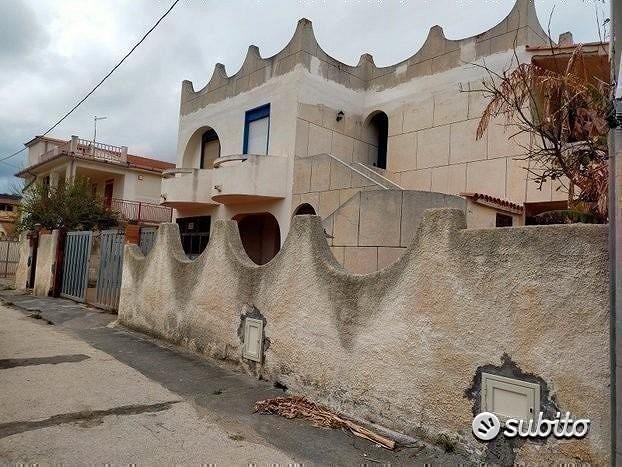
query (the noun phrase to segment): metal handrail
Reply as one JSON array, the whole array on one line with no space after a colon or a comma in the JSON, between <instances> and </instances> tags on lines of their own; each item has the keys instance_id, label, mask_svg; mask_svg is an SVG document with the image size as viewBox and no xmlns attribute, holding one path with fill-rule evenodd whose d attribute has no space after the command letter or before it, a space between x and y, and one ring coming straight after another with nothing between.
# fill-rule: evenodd
<instances>
[{"instance_id":1,"label":"metal handrail","mask_svg":"<svg viewBox=\"0 0 622 467\"><path fill-rule=\"evenodd\" d=\"M362 167L365 169L374 173L374 176L376 176L387 182L392 186L400 190L405 190L401 186L389 179L385 177L363 163L361 162L356 162L357 165Z\"/></svg>"},{"instance_id":2,"label":"metal handrail","mask_svg":"<svg viewBox=\"0 0 622 467\"><path fill-rule=\"evenodd\" d=\"M231 155L217 158L213 163L213 168L217 168L224 163L236 161L246 161L250 155L246 154L240 154L238 155Z\"/></svg>"},{"instance_id":3,"label":"metal handrail","mask_svg":"<svg viewBox=\"0 0 622 467\"><path fill-rule=\"evenodd\" d=\"M171 178L178 174L189 174L194 173L195 170L199 170L200 169L188 168L173 168L171 169L167 169L163 170L162 175L163 178Z\"/></svg>"},{"instance_id":4,"label":"metal handrail","mask_svg":"<svg viewBox=\"0 0 622 467\"><path fill-rule=\"evenodd\" d=\"M328 153L318 154L319 155L325 155L339 163L355 172L359 175L385 190L389 190L391 188L386 187L376 180L361 172L344 161L333 155Z\"/></svg>"},{"instance_id":5,"label":"metal handrail","mask_svg":"<svg viewBox=\"0 0 622 467\"><path fill-rule=\"evenodd\" d=\"M113 211L118 213L124 218L131 221L160 223L161 222L171 222L172 218L172 208L153 203L115 198L108 200L104 200L104 205Z\"/></svg>"}]
</instances>

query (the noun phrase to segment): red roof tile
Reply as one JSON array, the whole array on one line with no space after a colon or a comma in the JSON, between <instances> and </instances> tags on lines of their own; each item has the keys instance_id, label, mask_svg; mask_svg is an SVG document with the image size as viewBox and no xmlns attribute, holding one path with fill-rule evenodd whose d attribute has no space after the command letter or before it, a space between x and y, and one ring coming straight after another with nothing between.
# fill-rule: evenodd
<instances>
[{"instance_id":1,"label":"red roof tile","mask_svg":"<svg viewBox=\"0 0 622 467\"><path fill-rule=\"evenodd\" d=\"M142 169L162 171L168 169L175 168L175 164L173 163L150 158L128 154L127 157L128 166Z\"/></svg>"},{"instance_id":2,"label":"red roof tile","mask_svg":"<svg viewBox=\"0 0 622 467\"><path fill-rule=\"evenodd\" d=\"M480 193L460 193L461 196L472 199L474 201L480 200L497 205L501 208L505 208L514 211L523 212L524 206L516 203L489 195Z\"/></svg>"}]
</instances>

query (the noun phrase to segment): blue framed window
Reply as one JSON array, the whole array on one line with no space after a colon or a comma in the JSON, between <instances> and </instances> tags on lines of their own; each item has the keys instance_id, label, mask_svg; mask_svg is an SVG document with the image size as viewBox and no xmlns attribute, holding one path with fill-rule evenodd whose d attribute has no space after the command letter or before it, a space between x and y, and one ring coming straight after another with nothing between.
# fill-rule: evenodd
<instances>
[{"instance_id":1,"label":"blue framed window","mask_svg":"<svg viewBox=\"0 0 622 467\"><path fill-rule=\"evenodd\" d=\"M250 154L267 155L268 151L270 122L270 104L266 104L246 112L245 119L243 149L243 154Z\"/></svg>"}]
</instances>

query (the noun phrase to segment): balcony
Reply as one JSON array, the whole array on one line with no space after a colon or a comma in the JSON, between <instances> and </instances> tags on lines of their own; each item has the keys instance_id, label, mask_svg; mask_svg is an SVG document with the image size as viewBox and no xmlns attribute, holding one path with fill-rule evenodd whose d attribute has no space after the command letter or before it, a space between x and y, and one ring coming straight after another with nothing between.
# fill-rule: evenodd
<instances>
[{"instance_id":1,"label":"balcony","mask_svg":"<svg viewBox=\"0 0 622 467\"><path fill-rule=\"evenodd\" d=\"M72 136L71 140L66 143L53 148L41 155L40 162L44 162L62 154L72 155L84 158L123 164L127 164L127 147L122 147L80 139L76 136Z\"/></svg>"},{"instance_id":2,"label":"balcony","mask_svg":"<svg viewBox=\"0 0 622 467\"><path fill-rule=\"evenodd\" d=\"M289 162L287 157L255 155L238 155L220 158L214 162L212 199L223 204L232 204L281 199L287 197L288 179L288 168Z\"/></svg>"},{"instance_id":3,"label":"balcony","mask_svg":"<svg viewBox=\"0 0 622 467\"><path fill-rule=\"evenodd\" d=\"M133 201L115 198L104 202L109 207L111 211L118 213L122 220L131 222L155 224L172 221L172 208L152 203Z\"/></svg>"},{"instance_id":4,"label":"balcony","mask_svg":"<svg viewBox=\"0 0 622 467\"><path fill-rule=\"evenodd\" d=\"M201 205L215 205L219 204L211 199L213 185L213 170L203 169L173 169L164 171L161 187L162 195L164 199L162 205L177 208L186 208L195 207Z\"/></svg>"},{"instance_id":5,"label":"balcony","mask_svg":"<svg viewBox=\"0 0 622 467\"><path fill-rule=\"evenodd\" d=\"M288 158L273 156L237 155L219 158L215 161L213 169L201 169L183 168L168 170L163 173L162 187L163 205L178 208L187 208L212 205L244 203L280 199L287 197L288 165Z\"/></svg>"}]
</instances>

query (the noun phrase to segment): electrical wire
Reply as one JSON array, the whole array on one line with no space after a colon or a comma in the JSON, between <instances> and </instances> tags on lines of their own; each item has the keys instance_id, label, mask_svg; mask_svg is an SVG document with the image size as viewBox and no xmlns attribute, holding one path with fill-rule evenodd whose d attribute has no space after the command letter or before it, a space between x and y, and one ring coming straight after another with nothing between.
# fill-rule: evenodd
<instances>
[{"instance_id":1,"label":"electrical wire","mask_svg":"<svg viewBox=\"0 0 622 467\"><path fill-rule=\"evenodd\" d=\"M165 12L156 22L128 52L94 87L52 126L40 136L44 136L48 134L67 118L70 115L100 87L114 72L144 41L156 28L173 9L178 4L180 0L175 0ZM6 161L6 160L16 156L28 148L25 147L9 155L0 158L0 162Z\"/></svg>"}]
</instances>

